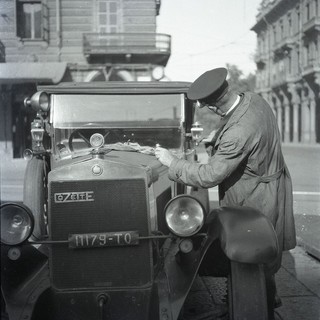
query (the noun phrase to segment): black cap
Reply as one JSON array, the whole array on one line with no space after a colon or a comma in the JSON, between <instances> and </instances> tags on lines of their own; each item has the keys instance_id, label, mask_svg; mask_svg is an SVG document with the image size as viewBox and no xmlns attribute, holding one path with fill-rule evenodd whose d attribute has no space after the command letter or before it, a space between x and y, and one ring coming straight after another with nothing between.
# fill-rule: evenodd
<instances>
[{"instance_id":1,"label":"black cap","mask_svg":"<svg viewBox=\"0 0 320 320\"><path fill-rule=\"evenodd\" d=\"M194 81L191 85L188 91L187 95L189 99L194 100L204 100L217 101L222 98L227 91L228 86L228 82L226 81L227 73L228 73L226 68L218 68L207 71L203 74Z\"/></svg>"}]
</instances>

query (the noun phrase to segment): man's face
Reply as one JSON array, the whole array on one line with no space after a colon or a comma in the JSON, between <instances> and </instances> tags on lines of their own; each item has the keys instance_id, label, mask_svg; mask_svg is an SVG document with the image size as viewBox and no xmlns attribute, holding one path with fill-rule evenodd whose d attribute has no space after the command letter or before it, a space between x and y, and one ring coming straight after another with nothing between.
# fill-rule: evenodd
<instances>
[{"instance_id":1,"label":"man's face","mask_svg":"<svg viewBox=\"0 0 320 320\"><path fill-rule=\"evenodd\" d=\"M222 115L222 111L219 109L222 104L221 105L221 100L219 101L213 101L209 102L202 100L198 100L197 102L197 106L200 108L206 107L211 111L221 116Z\"/></svg>"}]
</instances>

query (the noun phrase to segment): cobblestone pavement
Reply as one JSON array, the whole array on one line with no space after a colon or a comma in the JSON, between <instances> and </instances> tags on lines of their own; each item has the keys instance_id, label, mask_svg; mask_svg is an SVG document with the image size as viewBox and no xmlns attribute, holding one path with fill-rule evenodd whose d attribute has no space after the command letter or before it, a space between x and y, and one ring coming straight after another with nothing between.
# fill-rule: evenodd
<instances>
[{"instance_id":1,"label":"cobblestone pavement","mask_svg":"<svg viewBox=\"0 0 320 320\"><path fill-rule=\"evenodd\" d=\"M284 252L282 266L276 276L278 293L282 301L282 306L275 310L275 320L320 320L320 262L316 259L306 253L303 248L299 246L289 252ZM211 277L197 278L186 301L183 315L180 320L227 320L226 291L226 279L220 278L217 280ZM247 319L250 320L259 320L257 319Z\"/></svg>"}]
</instances>

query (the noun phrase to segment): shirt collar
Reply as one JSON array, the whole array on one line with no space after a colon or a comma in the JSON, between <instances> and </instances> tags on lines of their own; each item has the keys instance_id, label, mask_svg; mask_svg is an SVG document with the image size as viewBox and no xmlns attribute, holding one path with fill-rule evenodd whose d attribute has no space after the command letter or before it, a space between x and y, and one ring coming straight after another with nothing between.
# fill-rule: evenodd
<instances>
[{"instance_id":1,"label":"shirt collar","mask_svg":"<svg viewBox=\"0 0 320 320\"><path fill-rule=\"evenodd\" d=\"M240 96L238 94L237 97L234 103L229 109L226 113L225 115L227 115L236 107L240 100Z\"/></svg>"}]
</instances>

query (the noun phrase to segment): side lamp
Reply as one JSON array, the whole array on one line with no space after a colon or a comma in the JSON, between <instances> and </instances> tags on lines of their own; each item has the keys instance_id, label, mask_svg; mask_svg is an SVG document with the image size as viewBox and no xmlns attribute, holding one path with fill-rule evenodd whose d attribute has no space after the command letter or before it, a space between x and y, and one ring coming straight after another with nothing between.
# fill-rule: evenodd
<instances>
[{"instance_id":1,"label":"side lamp","mask_svg":"<svg viewBox=\"0 0 320 320\"><path fill-rule=\"evenodd\" d=\"M191 133L192 139L195 143L197 147L198 146L201 140L203 132L203 128L201 124L198 122L194 122L196 123L192 124Z\"/></svg>"},{"instance_id":2,"label":"side lamp","mask_svg":"<svg viewBox=\"0 0 320 320\"><path fill-rule=\"evenodd\" d=\"M41 149L43 148L43 144L44 130L41 120L36 120L32 122L31 127L31 133L32 139L35 143L35 145L37 149Z\"/></svg>"}]
</instances>

